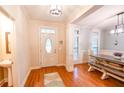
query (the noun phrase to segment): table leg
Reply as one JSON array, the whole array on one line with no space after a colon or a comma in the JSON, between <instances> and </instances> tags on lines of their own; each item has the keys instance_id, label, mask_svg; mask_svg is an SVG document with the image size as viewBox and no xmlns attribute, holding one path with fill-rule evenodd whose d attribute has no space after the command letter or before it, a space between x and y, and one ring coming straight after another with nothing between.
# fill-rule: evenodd
<instances>
[{"instance_id":1,"label":"table leg","mask_svg":"<svg viewBox=\"0 0 124 93\"><path fill-rule=\"evenodd\" d=\"M109 77L106 72L103 72L103 74L101 78L103 80L109 78Z\"/></svg>"},{"instance_id":2,"label":"table leg","mask_svg":"<svg viewBox=\"0 0 124 93\"><path fill-rule=\"evenodd\" d=\"M91 65L88 70L88 72L93 71L95 70Z\"/></svg>"},{"instance_id":3,"label":"table leg","mask_svg":"<svg viewBox=\"0 0 124 93\"><path fill-rule=\"evenodd\" d=\"M12 82L12 70L10 66L8 69L8 85L9 87L13 85Z\"/></svg>"}]
</instances>

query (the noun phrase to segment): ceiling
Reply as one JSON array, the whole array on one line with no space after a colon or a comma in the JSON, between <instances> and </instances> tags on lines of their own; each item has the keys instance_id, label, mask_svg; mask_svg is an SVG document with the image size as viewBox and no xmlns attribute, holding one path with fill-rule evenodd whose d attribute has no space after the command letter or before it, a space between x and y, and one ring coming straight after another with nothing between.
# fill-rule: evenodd
<instances>
[{"instance_id":1,"label":"ceiling","mask_svg":"<svg viewBox=\"0 0 124 93\"><path fill-rule=\"evenodd\" d=\"M47 21L51 21L66 22L68 19L70 15L71 17L71 15L73 12L78 10L79 9L84 7L85 6L75 5L64 5L60 6L62 7L62 15L58 17L51 16L49 12L50 6L48 5L27 5L23 6L23 7L28 14L28 16L32 19L42 20Z\"/></svg>"},{"instance_id":2,"label":"ceiling","mask_svg":"<svg viewBox=\"0 0 124 93\"><path fill-rule=\"evenodd\" d=\"M124 5L106 5L97 10L92 13L91 13L84 18L83 17L80 21L79 20L76 24L84 26L94 27L98 27L102 29L110 28L114 27L115 24L116 26L117 17L116 19L117 16L115 15L121 12L124 12Z\"/></svg>"}]
</instances>

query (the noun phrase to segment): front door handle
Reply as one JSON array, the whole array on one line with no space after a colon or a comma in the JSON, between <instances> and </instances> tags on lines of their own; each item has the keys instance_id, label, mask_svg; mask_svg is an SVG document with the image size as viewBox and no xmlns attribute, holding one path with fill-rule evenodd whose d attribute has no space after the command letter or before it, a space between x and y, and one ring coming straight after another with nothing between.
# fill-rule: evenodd
<instances>
[{"instance_id":1,"label":"front door handle","mask_svg":"<svg viewBox=\"0 0 124 93\"><path fill-rule=\"evenodd\" d=\"M55 48L54 53L56 53L56 49Z\"/></svg>"}]
</instances>

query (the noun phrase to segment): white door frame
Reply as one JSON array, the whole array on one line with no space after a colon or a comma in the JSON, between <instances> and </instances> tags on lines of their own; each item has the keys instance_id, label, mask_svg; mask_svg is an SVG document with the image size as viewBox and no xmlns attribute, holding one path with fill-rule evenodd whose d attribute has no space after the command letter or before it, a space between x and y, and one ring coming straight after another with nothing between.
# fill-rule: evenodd
<instances>
[{"instance_id":1,"label":"white door frame","mask_svg":"<svg viewBox=\"0 0 124 93\"><path fill-rule=\"evenodd\" d=\"M49 26L41 26L39 29L39 57L38 66L41 67L45 67L41 64L43 64L42 52L41 41L41 29L47 28L50 29L54 29L55 30L56 44L56 50L57 60L57 64L54 66L57 66L58 62L58 45L57 47L58 41L57 43L58 32L57 28Z\"/></svg>"}]
</instances>

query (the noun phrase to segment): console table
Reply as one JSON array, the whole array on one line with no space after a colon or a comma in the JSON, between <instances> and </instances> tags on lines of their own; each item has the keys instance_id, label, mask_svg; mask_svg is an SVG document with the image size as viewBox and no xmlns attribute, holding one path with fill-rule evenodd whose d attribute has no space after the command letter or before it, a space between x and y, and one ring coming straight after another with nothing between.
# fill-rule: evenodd
<instances>
[{"instance_id":1,"label":"console table","mask_svg":"<svg viewBox=\"0 0 124 93\"><path fill-rule=\"evenodd\" d=\"M103 76L102 74L101 79L106 79L110 77L108 76L110 76L119 80L123 82L124 82L124 59L122 58L123 59L118 59L114 58L114 56L105 55L101 54L96 54L98 55L89 55L90 57L90 59L88 63L90 67L89 67L88 71L94 71L95 69L100 71L103 72Z\"/></svg>"}]
</instances>

